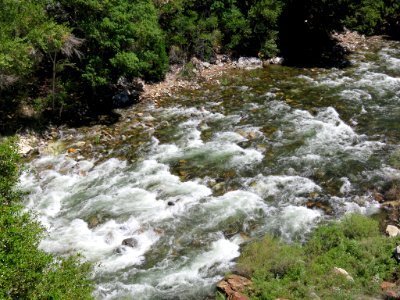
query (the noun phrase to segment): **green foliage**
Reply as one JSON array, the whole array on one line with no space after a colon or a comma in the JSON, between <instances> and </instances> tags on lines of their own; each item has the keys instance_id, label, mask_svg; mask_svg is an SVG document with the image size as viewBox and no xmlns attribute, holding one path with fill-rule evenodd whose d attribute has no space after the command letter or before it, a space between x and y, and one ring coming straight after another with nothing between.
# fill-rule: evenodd
<instances>
[{"instance_id":1,"label":"green foliage","mask_svg":"<svg viewBox=\"0 0 400 300\"><path fill-rule=\"evenodd\" d=\"M157 14L153 2L148 0L122 1L84 1L80 0L68 1L60 1L63 11L68 13L67 19L71 28L79 28L75 34L85 40L84 48L85 58L78 64L82 71L82 77L93 87L103 86L111 83L115 83L119 77L143 77L149 80L162 80L168 66L163 34L159 28Z\"/></svg>"},{"instance_id":2,"label":"green foliage","mask_svg":"<svg viewBox=\"0 0 400 300\"><path fill-rule=\"evenodd\" d=\"M0 229L0 299L91 299L93 284L89 278L91 267L88 263L80 264L78 257L62 258L56 258L37 248L45 231L30 213L24 212L21 204L21 194L14 191L18 178L19 170L17 166L18 157L15 145L11 142L0 143Z\"/></svg>"},{"instance_id":3,"label":"green foliage","mask_svg":"<svg viewBox=\"0 0 400 300\"><path fill-rule=\"evenodd\" d=\"M6 143L0 143L0 200L0 204L8 204L13 203L16 196L17 196L13 190L13 186L14 187L18 180L18 168L17 164L19 157L16 152L15 145L11 142Z\"/></svg>"},{"instance_id":4,"label":"green foliage","mask_svg":"<svg viewBox=\"0 0 400 300\"><path fill-rule=\"evenodd\" d=\"M343 24L347 27L369 35L376 34L380 34L385 32L390 34L394 34L393 30L400 19L400 5L399 1L387 0L363 0L361 1L350 1L350 14L343 20Z\"/></svg>"},{"instance_id":5,"label":"green foliage","mask_svg":"<svg viewBox=\"0 0 400 300\"><path fill-rule=\"evenodd\" d=\"M192 62L188 62L190 63L185 64L182 68L178 75L181 78L186 80L190 80L194 78L196 75L195 71L194 73L194 68L195 68Z\"/></svg>"},{"instance_id":6,"label":"green foliage","mask_svg":"<svg viewBox=\"0 0 400 300\"><path fill-rule=\"evenodd\" d=\"M258 0L250 9L248 15L253 28L253 32L255 36L259 41L260 44L259 49L261 56L272 57L278 54L279 50L277 45L278 33L278 22L282 12L284 4L280 1L270 0Z\"/></svg>"},{"instance_id":7,"label":"green foliage","mask_svg":"<svg viewBox=\"0 0 400 300\"><path fill-rule=\"evenodd\" d=\"M380 292L379 285L382 280L395 280L399 267L393 257L393 251L400 239L387 238L379 234L377 222L367 217L359 215L351 215L338 222L322 226L316 229L306 244L302 246L296 245L289 245L269 237L249 245L245 248L238 262L238 267L240 271L251 275L254 283L254 291L249 291L252 299L274 299L280 297L292 299L308 299L317 296L323 299L360 299L367 296L378 296ZM343 276L334 272L335 267L345 269L355 280L350 280Z\"/></svg>"}]
</instances>

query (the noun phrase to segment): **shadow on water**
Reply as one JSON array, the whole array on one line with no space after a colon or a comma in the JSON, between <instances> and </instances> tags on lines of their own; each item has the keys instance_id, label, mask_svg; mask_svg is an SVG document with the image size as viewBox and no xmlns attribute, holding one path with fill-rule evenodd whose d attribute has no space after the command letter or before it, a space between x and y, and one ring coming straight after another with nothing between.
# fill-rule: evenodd
<instances>
[{"instance_id":1,"label":"shadow on water","mask_svg":"<svg viewBox=\"0 0 400 300\"><path fill-rule=\"evenodd\" d=\"M0 106L0 136L10 136L23 131L32 130L40 134L47 130L49 125L66 125L69 127L79 128L84 126L105 125L109 126L117 123L120 119L120 114L116 112L111 108L90 109L84 108L75 108L64 112L60 115L50 110L46 110L41 113L35 112L32 107L21 105L15 110L15 104Z\"/></svg>"}]
</instances>

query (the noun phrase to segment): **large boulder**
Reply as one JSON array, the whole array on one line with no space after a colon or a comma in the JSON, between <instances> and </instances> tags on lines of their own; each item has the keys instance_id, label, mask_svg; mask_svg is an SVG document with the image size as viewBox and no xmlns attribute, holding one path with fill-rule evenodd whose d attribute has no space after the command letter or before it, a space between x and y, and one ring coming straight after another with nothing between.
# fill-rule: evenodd
<instances>
[{"instance_id":1,"label":"large boulder","mask_svg":"<svg viewBox=\"0 0 400 300\"><path fill-rule=\"evenodd\" d=\"M390 237L395 237L399 235L400 235L400 229L397 227L393 225L388 225L386 228L386 234Z\"/></svg>"},{"instance_id":2,"label":"large boulder","mask_svg":"<svg viewBox=\"0 0 400 300\"><path fill-rule=\"evenodd\" d=\"M217 289L226 295L229 300L249 300L249 298L243 294L241 293L245 290L251 287L252 283L250 280L242 276L241 276L233 274L228 276L217 284Z\"/></svg>"},{"instance_id":3,"label":"large boulder","mask_svg":"<svg viewBox=\"0 0 400 300\"><path fill-rule=\"evenodd\" d=\"M138 243L138 241L134 238L127 238L122 241L122 245L125 246L127 246L133 248L137 247Z\"/></svg>"},{"instance_id":4,"label":"large boulder","mask_svg":"<svg viewBox=\"0 0 400 300\"><path fill-rule=\"evenodd\" d=\"M112 97L112 108L124 108L132 105L138 102L140 94L143 92L144 88L143 82L141 80L137 79L130 81L123 77L122 76L114 86L113 85L114 94Z\"/></svg>"}]
</instances>

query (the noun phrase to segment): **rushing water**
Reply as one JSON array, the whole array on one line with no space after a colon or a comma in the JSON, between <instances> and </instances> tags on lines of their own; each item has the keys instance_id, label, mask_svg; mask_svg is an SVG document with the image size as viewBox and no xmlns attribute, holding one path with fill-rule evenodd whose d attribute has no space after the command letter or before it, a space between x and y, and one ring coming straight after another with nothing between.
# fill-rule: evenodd
<instances>
[{"instance_id":1,"label":"rushing water","mask_svg":"<svg viewBox=\"0 0 400 300\"><path fill-rule=\"evenodd\" d=\"M352 66L344 70L300 69L277 66L251 71L232 71L219 80L196 91L184 91L157 103L144 103L125 112L119 124L96 128L63 129L58 147L63 154L42 155L31 162L21 178L21 186L30 192L27 206L38 211L40 219L48 228L49 234L40 246L45 250L60 254L79 252L95 265L96 299L203 299L213 293L213 286L233 265L240 252L240 245L252 238L268 233L277 235L287 240L303 240L311 229L321 221L355 211L370 214L380 209L370 193L400 179L400 44L389 41L376 51L366 51L352 56ZM67 156L64 151L70 147L89 148L78 155L73 151ZM120 245L125 238L134 238L134 247Z\"/></svg>"}]
</instances>

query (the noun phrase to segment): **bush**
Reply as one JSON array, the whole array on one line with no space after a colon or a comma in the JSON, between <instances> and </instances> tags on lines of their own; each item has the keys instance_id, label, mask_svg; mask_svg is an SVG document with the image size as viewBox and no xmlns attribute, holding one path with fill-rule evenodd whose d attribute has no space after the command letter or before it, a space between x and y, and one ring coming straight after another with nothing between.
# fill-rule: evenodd
<instances>
[{"instance_id":1,"label":"bush","mask_svg":"<svg viewBox=\"0 0 400 300\"><path fill-rule=\"evenodd\" d=\"M253 290L248 292L253 299L274 299L280 297L292 299L310 299L314 293L322 299L360 299L369 295L377 297L380 293L379 283L383 280L396 280L399 272L399 267L393 256L393 251L400 239L396 238L388 238L379 234L377 222L367 217L360 215L351 215L346 217L340 222L335 222L317 228L306 243L301 246L295 244L289 245L272 238L268 237L248 245L244 250L238 261L238 271L252 276L254 284ZM334 272L334 267L343 268L355 279L351 281L344 276Z\"/></svg>"},{"instance_id":2,"label":"bush","mask_svg":"<svg viewBox=\"0 0 400 300\"><path fill-rule=\"evenodd\" d=\"M1 186L0 201L0 299L91 299L93 284L90 279L91 266L87 263L81 264L78 257L62 258L57 258L38 249L39 243L44 234L44 229L32 215L23 211L21 204L21 194L14 191L18 176L16 146L9 141L0 143L0 179Z\"/></svg>"}]
</instances>

